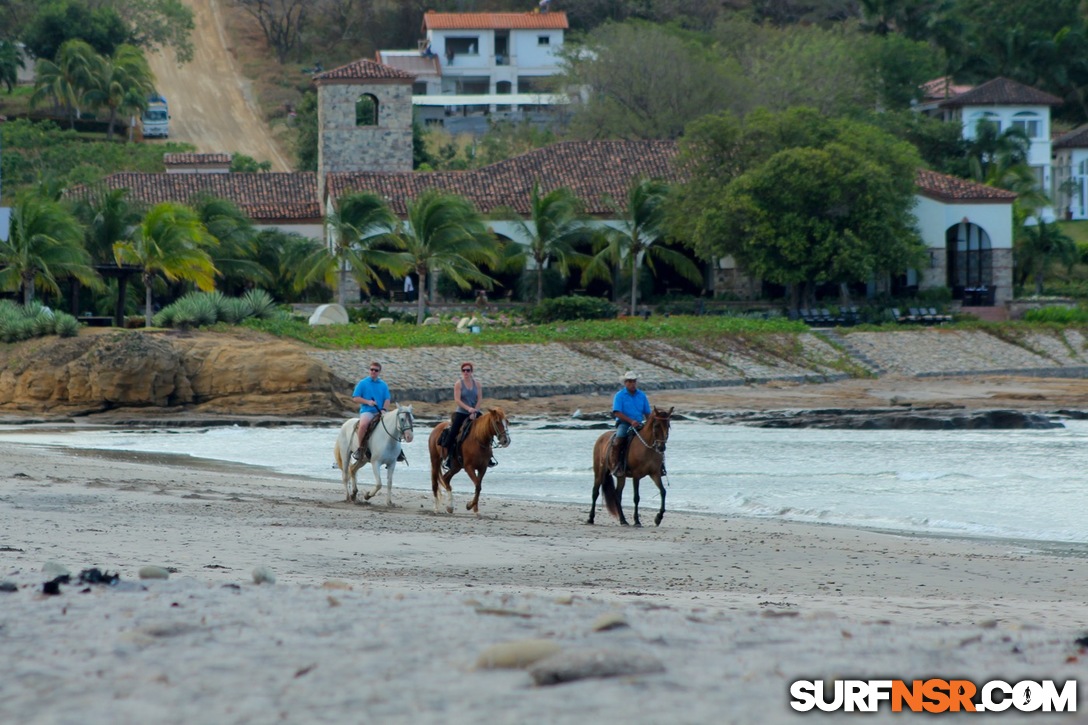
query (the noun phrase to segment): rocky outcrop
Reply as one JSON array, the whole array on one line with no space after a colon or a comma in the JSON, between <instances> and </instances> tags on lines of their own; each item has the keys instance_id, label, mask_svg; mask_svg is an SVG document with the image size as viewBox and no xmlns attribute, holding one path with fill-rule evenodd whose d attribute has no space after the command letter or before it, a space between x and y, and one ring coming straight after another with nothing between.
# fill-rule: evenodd
<instances>
[{"instance_id":1,"label":"rocky outcrop","mask_svg":"<svg viewBox=\"0 0 1088 725\"><path fill-rule=\"evenodd\" d=\"M0 412L66 415L82 415L121 409L144 408L163 413L180 409L196 413L287 417L300 416L338 416L351 406L350 401L334 392L341 386L329 369L298 345L255 333L222 334L171 332L152 333L117 330L64 339L44 338L0 347Z\"/></svg>"}]
</instances>

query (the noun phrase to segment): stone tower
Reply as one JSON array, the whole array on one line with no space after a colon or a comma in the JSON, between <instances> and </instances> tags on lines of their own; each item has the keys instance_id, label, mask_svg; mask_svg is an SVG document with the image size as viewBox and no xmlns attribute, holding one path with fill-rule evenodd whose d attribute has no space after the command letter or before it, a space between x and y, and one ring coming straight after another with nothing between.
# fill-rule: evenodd
<instances>
[{"instance_id":1,"label":"stone tower","mask_svg":"<svg viewBox=\"0 0 1088 725\"><path fill-rule=\"evenodd\" d=\"M370 60L357 61L314 76L314 82L317 87L319 136L318 167L319 193L323 199L325 174L337 172L380 171L412 171L412 87L414 75Z\"/></svg>"}]
</instances>

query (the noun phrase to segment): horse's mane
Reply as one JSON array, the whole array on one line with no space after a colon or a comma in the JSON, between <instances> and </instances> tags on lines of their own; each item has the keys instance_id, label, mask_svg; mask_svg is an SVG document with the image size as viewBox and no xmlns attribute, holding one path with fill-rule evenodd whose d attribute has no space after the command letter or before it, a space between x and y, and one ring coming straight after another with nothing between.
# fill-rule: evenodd
<instances>
[{"instance_id":1,"label":"horse's mane","mask_svg":"<svg viewBox=\"0 0 1088 725\"><path fill-rule=\"evenodd\" d=\"M504 411L500 408L494 408L481 415L474 421L470 430L470 436L480 447L489 445L491 440L494 437L496 429L500 426L494 424L497 420L499 424L506 418Z\"/></svg>"}]
</instances>

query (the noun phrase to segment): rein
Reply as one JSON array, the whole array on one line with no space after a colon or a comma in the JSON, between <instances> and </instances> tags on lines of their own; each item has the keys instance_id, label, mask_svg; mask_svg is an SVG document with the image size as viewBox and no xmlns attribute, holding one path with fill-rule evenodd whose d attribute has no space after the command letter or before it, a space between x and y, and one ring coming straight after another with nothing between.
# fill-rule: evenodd
<instances>
[{"instance_id":1,"label":"rein","mask_svg":"<svg viewBox=\"0 0 1088 725\"><path fill-rule=\"evenodd\" d=\"M663 458L665 445L667 438L660 440L660 448L658 439L655 437L650 444L642 437L640 430L634 430L634 433L637 439L648 449L654 452L659 456ZM655 416L652 420L659 420Z\"/></svg>"}]
</instances>

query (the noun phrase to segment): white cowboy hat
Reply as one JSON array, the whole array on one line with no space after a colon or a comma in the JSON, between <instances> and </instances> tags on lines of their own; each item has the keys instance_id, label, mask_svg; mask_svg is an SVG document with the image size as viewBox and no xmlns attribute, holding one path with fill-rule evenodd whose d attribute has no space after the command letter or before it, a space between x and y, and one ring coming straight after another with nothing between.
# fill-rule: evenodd
<instances>
[{"instance_id":1,"label":"white cowboy hat","mask_svg":"<svg viewBox=\"0 0 1088 725\"><path fill-rule=\"evenodd\" d=\"M633 380L637 381L638 377L634 371L627 371L622 379L625 381L629 380Z\"/></svg>"}]
</instances>

